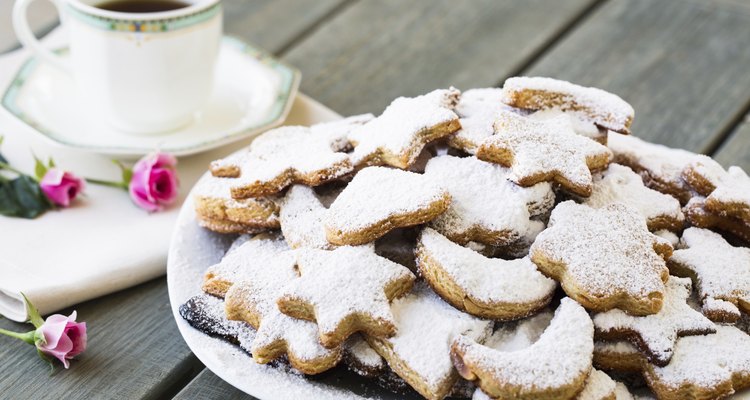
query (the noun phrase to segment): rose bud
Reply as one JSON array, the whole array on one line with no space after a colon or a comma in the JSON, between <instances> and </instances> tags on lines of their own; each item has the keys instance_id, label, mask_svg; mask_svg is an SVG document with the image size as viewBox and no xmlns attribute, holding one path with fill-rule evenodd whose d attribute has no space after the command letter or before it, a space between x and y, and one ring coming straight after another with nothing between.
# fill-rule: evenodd
<instances>
[{"instance_id":1,"label":"rose bud","mask_svg":"<svg viewBox=\"0 0 750 400\"><path fill-rule=\"evenodd\" d=\"M73 200L84 190L85 184L84 180L69 172L63 171L57 168L50 168L44 175L39 184L42 191L49 200L56 205L63 207L68 207Z\"/></svg>"},{"instance_id":2,"label":"rose bud","mask_svg":"<svg viewBox=\"0 0 750 400\"><path fill-rule=\"evenodd\" d=\"M168 205L174 202L177 197L179 184L175 167L177 162L176 158L169 154L156 152L148 155L139 160L133 168L133 174L128 187L130 195L134 202L140 207L150 212L159 211Z\"/></svg>"}]
</instances>

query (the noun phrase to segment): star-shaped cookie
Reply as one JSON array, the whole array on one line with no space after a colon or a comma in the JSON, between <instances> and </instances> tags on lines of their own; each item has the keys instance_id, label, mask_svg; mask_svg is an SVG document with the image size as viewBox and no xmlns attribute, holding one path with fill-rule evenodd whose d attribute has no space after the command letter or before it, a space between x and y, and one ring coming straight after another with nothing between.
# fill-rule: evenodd
<instances>
[{"instance_id":1,"label":"star-shaped cookie","mask_svg":"<svg viewBox=\"0 0 750 400\"><path fill-rule=\"evenodd\" d=\"M296 259L292 250L277 254L275 258L259 263L251 259L246 259L249 272L245 279L232 285L227 292L225 298L225 306L228 319L246 321L258 331L250 347L250 352L257 363L267 363L285 355L293 367L306 374L316 374L334 367L342 357L342 347L326 348L319 343L317 325L313 322L293 318L281 313L275 303L283 287L298 278L295 266Z\"/></svg>"},{"instance_id":2,"label":"star-shaped cookie","mask_svg":"<svg viewBox=\"0 0 750 400\"><path fill-rule=\"evenodd\" d=\"M648 356L649 361L656 365L663 366L667 365L672 357L675 344L679 336L700 335L716 332L715 327L712 322L687 304L687 300L691 292L691 284L689 279L671 276L666 284L663 306L658 313L646 316L631 316L621 310L615 309L596 314L593 319L597 339L612 340L628 340Z\"/></svg>"},{"instance_id":3,"label":"star-shaped cookie","mask_svg":"<svg viewBox=\"0 0 750 400\"><path fill-rule=\"evenodd\" d=\"M618 164L610 164L607 170L597 174L594 177L592 194L587 198L583 199L583 203L592 207L597 208L616 202L621 202L638 210L646 219L649 230L654 231L663 230L680 231L684 223L684 218L679 201L673 197L648 188L644 185L641 177L629 168Z\"/></svg>"},{"instance_id":4,"label":"star-shaped cookie","mask_svg":"<svg viewBox=\"0 0 750 400\"><path fill-rule=\"evenodd\" d=\"M350 130L361 125L368 119L358 115L345 120L305 127L299 126L285 126L268 131L254 140L248 151L236 154L211 163L210 170L214 176L236 178L231 187L232 198L241 199L251 197L261 197L275 194L294 183L301 183L311 186L316 186L347 174L354 169L347 154L342 152L349 143L344 139Z\"/></svg>"},{"instance_id":5,"label":"star-shaped cookie","mask_svg":"<svg viewBox=\"0 0 750 400\"><path fill-rule=\"evenodd\" d=\"M364 337L368 342L387 362L390 368L418 392L427 399L442 399L447 396L459 377L450 359L450 345L457 336L462 335L482 343L491 333L492 322L474 317L458 310L446 303L424 284L418 283L409 294L394 301L392 305L392 311L396 322L397 334L389 338Z\"/></svg>"},{"instance_id":6,"label":"star-shaped cookie","mask_svg":"<svg viewBox=\"0 0 750 400\"><path fill-rule=\"evenodd\" d=\"M603 312L617 307L632 315L646 315L658 313L662 306L666 282L669 274L665 261L672 254L672 246L665 240L649 232L644 219L635 209L620 203L611 204L602 208L596 209L569 201L558 204L552 212L547 229L538 235L530 251L531 259L544 274L560 282L566 294L591 310Z\"/></svg>"},{"instance_id":7,"label":"star-shaped cookie","mask_svg":"<svg viewBox=\"0 0 750 400\"><path fill-rule=\"evenodd\" d=\"M575 133L568 117L564 116L538 121L509 112L501 112L495 123L496 134L485 140L477 151L476 156L480 159L497 163L510 168L510 179L522 186L531 186L540 182L554 181L572 193L582 196L589 196L592 189L592 178L591 171L603 169L609 164L612 154L606 147L591 139L579 135Z\"/></svg>"},{"instance_id":8,"label":"star-shaped cookie","mask_svg":"<svg viewBox=\"0 0 750 400\"><path fill-rule=\"evenodd\" d=\"M681 239L681 248L675 251L669 261L670 270L677 275L690 277L696 287L703 306L703 313L714 321L725 322L733 322L740 318L740 310L746 313L750 313L750 248L732 246L719 234L703 229L693 227L685 230Z\"/></svg>"},{"instance_id":9,"label":"star-shaped cookie","mask_svg":"<svg viewBox=\"0 0 750 400\"><path fill-rule=\"evenodd\" d=\"M750 335L732 326L716 325L716 334L683 337L678 340L671 363L663 367L647 364L644 375L649 386L659 399L719 399L729 397L736 392L750 386Z\"/></svg>"},{"instance_id":10,"label":"star-shaped cookie","mask_svg":"<svg viewBox=\"0 0 750 400\"><path fill-rule=\"evenodd\" d=\"M436 90L424 95L412 98L401 97L394 100L381 115L351 132L348 139L354 146L354 150L351 154L351 161L358 168L373 165L388 165L403 169L409 168L415 161L426 144L432 141L449 135L460 128L459 117L453 110L461 93L455 88Z\"/></svg>"},{"instance_id":11,"label":"star-shaped cookie","mask_svg":"<svg viewBox=\"0 0 750 400\"><path fill-rule=\"evenodd\" d=\"M583 388L592 368L593 340L594 331L592 322L586 310L570 298L564 298L550 324L535 343L530 346L514 351L501 351L481 344L470 338L459 336L451 345L451 356L458 372L466 379L474 381L484 393L494 398L571 398Z\"/></svg>"},{"instance_id":12,"label":"star-shaped cookie","mask_svg":"<svg viewBox=\"0 0 750 400\"><path fill-rule=\"evenodd\" d=\"M359 172L328 209L325 224L326 234L329 242L339 245L357 245L371 242L396 228L418 225L428 222L444 212L450 204L450 194L437 182L427 176L401 170L383 167L368 167Z\"/></svg>"},{"instance_id":13,"label":"star-shaped cookie","mask_svg":"<svg viewBox=\"0 0 750 400\"><path fill-rule=\"evenodd\" d=\"M470 154L474 154L483 141L494 134L494 123L500 110L523 113L523 110L514 109L502 103L502 89L496 88L470 89L462 93L455 112L460 116L461 129L448 137L448 144L452 147L462 150Z\"/></svg>"},{"instance_id":14,"label":"star-shaped cookie","mask_svg":"<svg viewBox=\"0 0 750 400\"><path fill-rule=\"evenodd\" d=\"M318 322L320 341L327 348L334 348L342 343L351 335L357 332L364 332L368 335L378 337L389 337L396 333L395 323L390 310L390 301L408 292L414 283L415 277L406 267L379 256L368 246L353 247L345 246L330 251L307 248L297 250L297 266L300 276L285 287L277 302L280 310L284 313L293 317Z\"/></svg>"},{"instance_id":15,"label":"star-shaped cookie","mask_svg":"<svg viewBox=\"0 0 750 400\"><path fill-rule=\"evenodd\" d=\"M556 282L542 275L528 257L514 260L492 259L452 242L433 229L427 227L420 236L417 247L417 264L421 275L440 296L458 309L480 317L498 320L513 320L531 315L549 304L556 287Z\"/></svg>"},{"instance_id":16,"label":"star-shaped cookie","mask_svg":"<svg viewBox=\"0 0 750 400\"><path fill-rule=\"evenodd\" d=\"M695 196L689 200L683 209L684 214L691 225L695 227L715 230L723 232L727 232L744 241L750 245L750 224L739 219L708 210L706 204L706 198L701 196Z\"/></svg>"},{"instance_id":17,"label":"star-shaped cookie","mask_svg":"<svg viewBox=\"0 0 750 400\"><path fill-rule=\"evenodd\" d=\"M329 243L326 237L323 220L327 210L318 198L312 188L302 185L293 185L279 202L280 209L279 218L282 234L291 248L307 247L325 249L331 249L336 246Z\"/></svg>"},{"instance_id":18,"label":"star-shaped cookie","mask_svg":"<svg viewBox=\"0 0 750 400\"><path fill-rule=\"evenodd\" d=\"M472 157L460 158L446 155L431 159L427 165L425 175L442 184L451 195L451 203L447 210L430 222L430 226L457 243L464 244L472 241L494 246L504 246L515 242L529 233L538 230L535 226L543 223L530 219L550 211L554 203L554 195L550 183L542 182L527 188L519 186L508 180L511 171L495 164L485 162Z\"/></svg>"},{"instance_id":19,"label":"star-shaped cookie","mask_svg":"<svg viewBox=\"0 0 750 400\"><path fill-rule=\"evenodd\" d=\"M738 166L729 167L726 171L715 161L703 159L695 161L688 165L683 172L683 177L698 193L706 197L706 206L709 211L736 218L750 225L750 177Z\"/></svg>"},{"instance_id":20,"label":"star-shaped cookie","mask_svg":"<svg viewBox=\"0 0 750 400\"><path fill-rule=\"evenodd\" d=\"M578 115L580 119L587 120L602 128L625 134L629 134L634 115L634 110L632 106L616 95L597 88L581 86L565 81L542 77L513 77L506 80L503 86L504 102L513 107L532 110L557 109Z\"/></svg>"}]
</instances>

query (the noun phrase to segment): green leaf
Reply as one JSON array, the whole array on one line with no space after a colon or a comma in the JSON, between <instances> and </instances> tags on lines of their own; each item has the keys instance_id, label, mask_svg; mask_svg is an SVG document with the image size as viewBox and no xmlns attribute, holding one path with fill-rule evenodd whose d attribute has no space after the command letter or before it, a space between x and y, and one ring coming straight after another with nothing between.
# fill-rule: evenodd
<instances>
[{"instance_id":1,"label":"green leaf","mask_svg":"<svg viewBox=\"0 0 750 400\"><path fill-rule=\"evenodd\" d=\"M48 168L52 168L56 167L56 165L52 157L49 157L48 162Z\"/></svg>"},{"instance_id":2,"label":"green leaf","mask_svg":"<svg viewBox=\"0 0 750 400\"><path fill-rule=\"evenodd\" d=\"M22 297L23 296L28 315L29 315L29 321L36 327L34 328L39 328L43 323L44 325L44 320L39 313L38 309L33 305L25 295L25 294L21 293Z\"/></svg>"},{"instance_id":3,"label":"green leaf","mask_svg":"<svg viewBox=\"0 0 750 400\"><path fill-rule=\"evenodd\" d=\"M44 176L47 173L48 169L40 159L35 155L34 154L35 165L34 172L37 179L37 180L41 180Z\"/></svg>"},{"instance_id":4,"label":"green leaf","mask_svg":"<svg viewBox=\"0 0 750 400\"><path fill-rule=\"evenodd\" d=\"M0 180L0 215L4 215L13 217L34 218L53 207L52 203L48 200L35 180L31 177L23 175L11 180Z\"/></svg>"}]
</instances>

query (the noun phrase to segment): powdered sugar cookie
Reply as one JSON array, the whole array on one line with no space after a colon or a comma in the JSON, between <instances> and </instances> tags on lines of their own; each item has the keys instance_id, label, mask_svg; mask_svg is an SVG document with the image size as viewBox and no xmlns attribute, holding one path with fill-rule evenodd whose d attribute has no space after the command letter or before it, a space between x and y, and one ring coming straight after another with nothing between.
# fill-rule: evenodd
<instances>
[{"instance_id":1,"label":"powdered sugar cookie","mask_svg":"<svg viewBox=\"0 0 750 400\"><path fill-rule=\"evenodd\" d=\"M582 119L576 113L563 111L558 108L552 108L550 109L541 109L528 115L529 118L537 120L542 120L555 118L561 115L569 117L573 130L578 134L596 141L604 145L607 143L608 129L597 127L594 123L587 119Z\"/></svg>"},{"instance_id":2,"label":"powdered sugar cookie","mask_svg":"<svg viewBox=\"0 0 750 400\"><path fill-rule=\"evenodd\" d=\"M348 155L340 151L345 149L347 142L342 139L351 129L362 124L367 119L357 116L346 120L309 127L293 126L286 126L268 131L254 140L247 152L234 155L211 163L210 170L214 176L231 177L236 178L231 187L231 195L235 198L261 197L275 194L293 183L301 183L311 186L316 186L331 180L336 179L351 172L353 168Z\"/></svg>"},{"instance_id":3,"label":"powdered sugar cookie","mask_svg":"<svg viewBox=\"0 0 750 400\"><path fill-rule=\"evenodd\" d=\"M417 157L427 143L451 134L460 128L458 115L453 111L461 94L456 88L436 90L424 95L412 98L401 97L394 100L379 117L353 130L349 136L349 140L355 147L351 155L351 161L358 168L370 165L389 165L399 168L406 169L414 163Z\"/></svg>"},{"instance_id":4,"label":"powdered sugar cookie","mask_svg":"<svg viewBox=\"0 0 750 400\"><path fill-rule=\"evenodd\" d=\"M604 311L617 307L632 315L648 315L661 310L668 273L665 261L672 253L672 245L649 232L642 216L633 208L617 203L596 209L569 201L560 203L553 211L546 230L539 234L530 251L531 259L544 274L560 282L567 295L591 310Z\"/></svg>"},{"instance_id":5,"label":"powdered sugar cookie","mask_svg":"<svg viewBox=\"0 0 750 400\"><path fill-rule=\"evenodd\" d=\"M312 188L302 185L293 185L279 202L280 209L279 220L284 237L291 248L309 247L323 249L331 249L336 247L327 241L323 221L327 210L318 198Z\"/></svg>"},{"instance_id":6,"label":"powdered sugar cookie","mask_svg":"<svg viewBox=\"0 0 750 400\"><path fill-rule=\"evenodd\" d=\"M672 357L675 343L680 336L701 335L715 332L715 327L712 322L687 304L687 300L691 292L691 284L689 279L670 276L666 284L663 305L658 313L646 316L631 316L616 308L593 316L596 339L613 340L628 340L646 354L650 362L656 365L663 366L667 365Z\"/></svg>"},{"instance_id":7,"label":"powdered sugar cookie","mask_svg":"<svg viewBox=\"0 0 750 400\"><path fill-rule=\"evenodd\" d=\"M225 298L227 319L247 322L257 330L256 335L250 347L250 352L257 363L267 363L285 355L293 367L306 374L316 374L329 369L336 365L343 355L341 347L329 349L322 346L318 340L318 326L313 322L293 318L281 313L275 304L281 288L298 278L292 252L285 252L267 263L260 264L256 263L251 264L253 269L249 279L233 284L226 294Z\"/></svg>"},{"instance_id":8,"label":"powdered sugar cookie","mask_svg":"<svg viewBox=\"0 0 750 400\"><path fill-rule=\"evenodd\" d=\"M683 171L692 161L701 160L708 163L716 163L708 157L680 149L676 149L661 145L647 142L636 137L613 134L608 136L608 146L614 154L615 162L629 167L642 176L645 186L677 198L684 206L693 196L693 191L683 178Z\"/></svg>"},{"instance_id":9,"label":"powdered sugar cookie","mask_svg":"<svg viewBox=\"0 0 750 400\"><path fill-rule=\"evenodd\" d=\"M735 322L740 316L740 310L746 313L750 313L750 248L732 246L718 234L701 228L688 228L683 234L681 241L681 249L675 251L669 261L670 270L677 275L690 277L694 283L703 306L703 313L713 320L723 322Z\"/></svg>"},{"instance_id":10,"label":"powdered sugar cookie","mask_svg":"<svg viewBox=\"0 0 750 400\"><path fill-rule=\"evenodd\" d=\"M232 285L252 275L254 271L276 262L284 263L286 265L294 266L294 258L288 252L289 248L280 235L265 233L254 236L242 235L235 241L219 263L209 267L205 273L202 288L205 292L218 297L223 297Z\"/></svg>"},{"instance_id":11,"label":"powdered sugar cookie","mask_svg":"<svg viewBox=\"0 0 750 400\"><path fill-rule=\"evenodd\" d=\"M588 198L583 199L583 203L592 207L597 208L616 202L623 203L636 209L646 218L648 228L652 231L663 230L680 231L684 223L684 217L679 202L673 197L648 188L644 185L640 176L627 167L617 164L611 164L608 169L594 176L594 182L592 194Z\"/></svg>"},{"instance_id":12,"label":"powdered sugar cookie","mask_svg":"<svg viewBox=\"0 0 750 400\"><path fill-rule=\"evenodd\" d=\"M573 398L576 400L632 400L633 396L624 384L615 381L605 373L593 368L587 379L583 389ZM472 400L490 400L493 399L480 389L477 389L472 397Z\"/></svg>"},{"instance_id":13,"label":"powdered sugar cookie","mask_svg":"<svg viewBox=\"0 0 750 400\"><path fill-rule=\"evenodd\" d=\"M219 233L252 233L270 229L275 229L279 228L278 209L272 198L254 198L238 200L232 198L230 188L234 180L230 178L219 178L211 176L199 181L192 191L197 221L201 226Z\"/></svg>"},{"instance_id":14,"label":"powdered sugar cookie","mask_svg":"<svg viewBox=\"0 0 750 400\"><path fill-rule=\"evenodd\" d=\"M706 197L706 206L709 211L719 214L740 219L750 225L750 178L740 167L732 166L726 171L716 163L703 160L691 162L683 172L683 177L697 192Z\"/></svg>"},{"instance_id":15,"label":"powdered sugar cookie","mask_svg":"<svg viewBox=\"0 0 750 400\"><path fill-rule=\"evenodd\" d=\"M341 245L347 244L352 245L368 243L382 236L389 231L396 228L417 225L428 222L444 212L450 204L450 194L435 181L425 176L410 172L382 167L369 167L360 171L334 202L328 210L325 223L326 234L329 242Z\"/></svg>"},{"instance_id":16,"label":"powdered sugar cookie","mask_svg":"<svg viewBox=\"0 0 750 400\"><path fill-rule=\"evenodd\" d=\"M723 232L727 232L736 237L743 240L750 245L750 225L736 218L722 215L708 210L706 204L706 198L698 196L691 199L683 209L687 220L695 227L718 230Z\"/></svg>"},{"instance_id":17,"label":"powdered sugar cookie","mask_svg":"<svg viewBox=\"0 0 750 400\"><path fill-rule=\"evenodd\" d=\"M685 337L678 340L672 360L667 366L661 367L648 365L644 373L648 385L656 394L659 399L673 400L690 399L714 399L723 398L750 386L750 336L734 327L717 325L715 334Z\"/></svg>"},{"instance_id":18,"label":"powdered sugar cookie","mask_svg":"<svg viewBox=\"0 0 750 400\"><path fill-rule=\"evenodd\" d=\"M450 344L458 335L464 335L473 340L482 341L490 334L492 322L479 319L459 311L444 302L426 285L418 284L411 293L393 302L392 311L396 322L397 332L392 338L378 338L366 336L368 343L384 358L392 369L421 395L428 399L442 399L449 393L459 377L450 359Z\"/></svg>"},{"instance_id":19,"label":"powdered sugar cookie","mask_svg":"<svg viewBox=\"0 0 750 400\"><path fill-rule=\"evenodd\" d=\"M382 374L386 368L385 360L368 344L361 335L356 334L349 337L344 344L344 362L350 370L361 376L372 378Z\"/></svg>"},{"instance_id":20,"label":"powdered sugar cookie","mask_svg":"<svg viewBox=\"0 0 750 400\"><path fill-rule=\"evenodd\" d=\"M527 188L521 187L508 180L510 174L508 169L470 157L462 158L450 156L442 156L431 159L427 166L425 175L442 184L450 194L452 201L446 212L440 215L430 222L430 226L457 243L465 244L471 241L497 246L507 245L517 241L531 232L539 230L538 225L544 224L531 218L550 211L554 204L554 195L550 183L542 182Z\"/></svg>"},{"instance_id":21,"label":"powdered sugar cookie","mask_svg":"<svg viewBox=\"0 0 750 400\"><path fill-rule=\"evenodd\" d=\"M455 112L460 116L460 122L461 128L455 134L448 136L448 142L450 146L474 155L483 141L495 133L494 124L500 111L516 112L526 114L523 110L515 109L502 103L502 89L498 88L470 89L462 93Z\"/></svg>"},{"instance_id":22,"label":"powdered sugar cookie","mask_svg":"<svg viewBox=\"0 0 750 400\"><path fill-rule=\"evenodd\" d=\"M395 323L388 302L410 291L416 277L407 268L375 254L372 248L365 246L356 247L344 246L331 251L307 248L297 250L297 268L301 276L286 286L277 302L280 310L287 315L317 322L319 327L321 344L329 348L337 347L355 332L363 332L370 336L387 337L396 333Z\"/></svg>"},{"instance_id":23,"label":"powdered sugar cookie","mask_svg":"<svg viewBox=\"0 0 750 400\"><path fill-rule=\"evenodd\" d=\"M628 341L596 341L594 347L593 362L594 366L601 369L627 373L628 372L641 372L645 367L648 362L645 355L636 347Z\"/></svg>"},{"instance_id":24,"label":"powdered sugar cookie","mask_svg":"<svg viewBox=\"0 0 750 400\"><path fill-rule=\"evenodd\" d=\"M417 248L417 262L420 274L441 297L457 308L479 317L503 320L511 320L525 317L536 312L549 304L556 287L556 282L542 275L528 258L514 260L490 259L470 249L454 243L431 228L426 228L421 234Z\"/></svg>"},{"instance_id":25,"label":"powdered sugar cookie","mask_svg":"<svg viewBox=\"0 0 750 400\"><path fill-rule=\"evenodd\" d=\"M451 356L458 371L464 378L474 381L488 396L506 398L571 398L582 389L592 368L593 338L593 325L586 311L572 299L567 298L562 300L549 326L535 343L524 349L513 351L499 351L480 344L473 339L461 335L454 341L451 348Z\"/></svg>"},{"instance_id":26,"label":"powdered sugar cookie","mask_svg":"<svg viewBox=\"0 0 750 400\"><path fill-rule=\"evenodd\" d=\"M514 107L533 110L548 109L558 109L577 115L579 119L586 120L600 127L625 134L630 133L630 126L634 117L633 107L618 96L600 89L581 86L565 81L541 77L513 77L506 80L503 86L504 102L509 105Z\"/></svg>"},{"instance_id":27,"label":"powdered sugar cookie","mask_svg":"<svg viewBox=\"0 0 750 400\"><path fill-rule=\"evenodd\" d=\"M602 169L609 164L612 154L606 147L588 138L582 137L574 132L569 119L565 116L539 121L507 112L501 112L495 123L495 129L498 133L485 140L478 149L476 155L480 159L497 163L510 168L510 179L522 186L529 186L546 181L554 181L570 192L583 196L591 195L592 181L591 171Z\"/></svg>"}]
</instances>

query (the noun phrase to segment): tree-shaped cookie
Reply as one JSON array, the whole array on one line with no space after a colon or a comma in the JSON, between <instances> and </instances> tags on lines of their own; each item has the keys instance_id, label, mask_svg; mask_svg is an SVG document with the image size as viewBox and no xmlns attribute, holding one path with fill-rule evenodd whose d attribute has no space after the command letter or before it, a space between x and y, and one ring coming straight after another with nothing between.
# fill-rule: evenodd
<instances>
[{"instance_id":1,"label":"tree-shaped cookie","mask_svg":"<svg viewBox=\"0 0 750 400\"><path fill-rule=\"evenodd\" d=\"M209 267L205 272L202 288L205 292L218 297L223 297L232 285L251 276L257 269L262 268L280 258L284 259L288 263L293 263L293 259L288 252L289 248L283 238L279 235L268 233L252 236L244 235L235 240L220 262Z\"/></svg>"},{"instance_id":2,"label":"tree-shaped cookie","mask_svg":"<svg viewBox=\"0 0 750 400\"><path fill-rule=\"evenodd\" d=\"M355 147L351 157L352 163L358 168L370 165L388 165L404 169L410 168L426 144L432 141L449 135L460 128L458 115L453 111L460 95L459 91L454 88L436 90L424 95L412 98L401 97L394 100L381 115L351 132L348 139Z\"/></svg>"},{"instance_id":3,"label":"tree-shaped cookie","mask_svg":"<svg viewBox=\"0 0 750 400\"><path fill-rule=\"evenodd\" d=\"M712 320L722 322L735 322L740 316L740 310L746 313L750 313L750 248L732 246L719 234L703 229L693 227L684 231L681 241L681 249L675 251L669 261L670 270L677 275L690 277L697 289L699 297L703 305L703 313Z\"/></svg>"},{"instance_id":4,"label":"tree-shaped cookie","mask_svg":"<svg viewBox=\"0 0 750 400\"><path fill-rule=\"evenodd\" d=\"M744 388L750 387L750 335L732 326L717 325L715 334L685 337L678 340L672 360L667 366L662 367L647 365L644 375L649 386L659 399L675 400L688 399L716 399L725 398Z\"/></svg>"},{"instance_id":5,"label":"tree-shaped cookie","mask_svg":"<svg viewBox=\"0 0 750 400\"><path fill-rule=\"evenodd\" d=\"M451 361L450 354L450 345L457 336L464 335L473 340L482 341L489 336L492 328L491 321L483 320L457 310L442 300L426 285L417 284L411 293L394 301L392 305L392 311L396 322L397 332L393 337L385 338L365 337L368 342L387 362L392 370L425 398L435 400L442 399L449 393L459 377Z\"/></svg>"},{"instance_id":6,"label":"tree-shaped cookie","mask_svg":"<svg viewBox=\"0 0 750 400\"><path fill-rule=\"evenodd\" d=\"M311 186L316 186L349 173L353 168L348 155L342 152L349 144L344 138L349 131L368 120L362 116L356 116L345 120L308 127L296 126L286 126L268 131L254 140L247 152L239 153L211 163L210 171L216 176L236 178L231 187L232 197L239 199L251 197L261 197L275 194L293 183L301 183Z\"/></svg>"},{"instance_id":7,"label":"tree-shaped cookie","mask_svg":"<svg viewBox=\"0 0 750 400\"><path fill-rule=\"evenodd\" d=\"M440 296L457 308L480 317L501 320L511 320L525 317L548 305L556 288L556 283L539 272L528 257L514 260L492 259L452 242L433 229L427 227L421 234L417 248L417 264L421 275Z\"/></svg>"},{"instance_id":8,"label":"tree-shaped cookie","mask_svg":"<svg viewBox=\"0 0 750 400\"><path fill-rule=\"evenodd\" d=\"M619 308L632 315L647 315L657 313L662 307L666 282L669 274L664 260L672 254L672 246L665 240L649 232L644 219L636 210L620 203L616 203L597 209L567 201L559 204L553 211L547 229L538 235L530 251L531 259L544 274L560 282L565 292L589 310L606 311L613 308Z\"/></svg>"},{"instance_id":9,"label":"tree-shaped cookie","mask_svg":"<svg viewBox=\"0 0 750 400\"><path fill-rule=\"evenodd\" d=\"M687 300L691 292L691 284L689 279L671 276L667 282L663 306L658 313L646 316L631 316L619 309L615 309L595 315L593 319L597 339L614 340L624 339L629 341L645 353L653 364L662 366L667 365L672 357L675 343L680 336L701 335L715 332L715 327L712 322L687 304Z\"/></svg>"},{"instance_id":10,"label":"tree-shaped cookie","mask_svg":"<svg viewBox=\"0 0 750 400\"><path fill-rule=\"evenodd\" d=\"M330 243L341 245L355 245L368 243L382 236L392 229L422 224L428 222L444 212L450 204L450 195L438 182L424 175L383 167L371 167L361 170L328 209L325 224L326 234Z\"/></svg>"},{"instance_id":11,"label":"tree-shaped cookie","mask_svg":"<svg viewBox=\"0 0 750 400\"><path fill-rule=\"evenodd\" d=\"M632 207L639 211L646 219L649 230L654 231L663 230L680 231L684 223L684 218L679 201L673 197L648 188L644 185L641 177L629 168L618 164L611 164L608 169L594 176L594 182L592 194L587 198L583 200L584 204L597 208L617 202L623 203Z\"/></svg>"},{"instance_id":12,"label":"tree-shaped cookie","mask_svg":"<svg viewBox=\"0 0 750 400\"><path fill-rule=\"evenodd\" d=\"M196 185L191 192L195 206L196 218L200 225L210 230L220 233L254 233L279 227L278 208L271 198L252 198L237 200L231 197L231 189L234 179L208 176L201 179Z\"/></svg>"},{"instance_id":13,"label":"tree-shaped cookie","mask_svg":"<svg viewBox=\"0 0 750 400\"><path fill-rule=\"evenodd\" d=\"M562 116L539 121L507 112L501 112L495 123L496 134L485 140L478 149L476 155L480 159L497 163L511 169L510 179L522 186L531 186L540 182L554 181L572 193L582 196L590 195L592 188L592 178L591 171L603 169L609 164L612 154L606 147L591 139L576 134L568 117Z\"/></svg>"},{"instance_id":14,"label":"tree-shaped cookie","mask_svg":"<svg viewBox=\"0 0 750 400\"><path fill-rule=\"evenodd\" d=\"M548 212L554 204L554 195L550 183L542 182L527 188L521 187L508 180L509 170L494 164L485 162L472 157L460 158L446 155L431 159L426 166L425 175L442 184L451 195L451 203L447 211L430 222L430 226L454 241L463 244L473 241L495 246L502 246L511 244L526 236L530 232L539 230L536 225L544 224L531 218Z\"/></svg>"},{"instance_id":15,"label":"tree-shaped cookie","mask_svg":"<svg viewBox=\"0 0 750 400\"><path fill-rule=\"evenodd\" d=\"M323 221L327 210L323 205L312 188L302 185L293 185L279 202L280 207L279 218L282 232L289 246L293 248L308 247L324 249L331 249L336 246L327 241Z\"/></svg>"},{"instance_id":16,"label":"tree-shaped cookie","mask_svg":"<svg viewBox=\"0 0 750 400\"><path fill-rule=\"evenodd\" d=\"M629 134L634 115L634 110L632 106L616 95L597 88L580 86L566 81L542 77L513 77L507 79L503 85L504 103L514 107L531 110L550 109L557 109L578 115L580 119L587 120L603 128L625 134Z\"/></svg>"},{"instance_id":17,"label":"tree-shaped cookie","mask_svg":"<svg viewBox=\"0 0 750 400\"><path fill-rule=\"evenodd\" d=\"M512 351L501 351L485 346L470 338L459 336L452 344L451 355L457 370L465 378L473 381L488 395L494 398L571 398L583 388L592 368L593 340L593 325L585 309L569 298L564 298L549 326L534 344L523 349Z\"/></svg>"},{"instance_id":18,"label":"tree-shaped cookie","mask_svg":"<svg viewBox=\"0 0 750 400\"><path fill-rule=\"evenodd\" d=\"M729 167L726 171L717 163L710 159L700 159L689 164L683 172L683 177L698 193L706 197L706 206L709 211L736 218L750 225L750 177L738 166Z\"/></svg>"},{"instance_id":19,"label":"tree-shaped cookie","mask_svg":"<svg viewBox=\"0 0 750 400\"><path fill-rule=\"evenodd\" d=\"M301 276L286 286L277 302L280 310L290 316L307 320L316 321L319 327L320 342L326 347L331 348L338 346L356 332L363 332L371 336L382 337L393 336L396 332L395 323L390 310L390 301L408 292L414 283L415 277L406 267L379 256L368 246L353 247L346 246L330 251L308 248L297 250L297 268Z\"/></svg>"}]
</instances>

